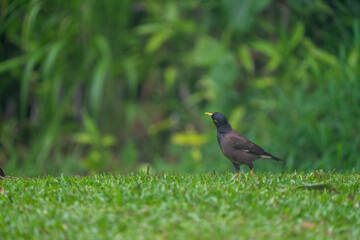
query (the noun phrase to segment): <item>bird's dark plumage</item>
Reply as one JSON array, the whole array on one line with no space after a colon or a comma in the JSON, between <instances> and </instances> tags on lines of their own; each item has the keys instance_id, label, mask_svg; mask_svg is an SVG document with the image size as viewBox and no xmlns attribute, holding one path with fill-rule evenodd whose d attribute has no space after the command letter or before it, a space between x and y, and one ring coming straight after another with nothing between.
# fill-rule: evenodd
<instances>
[{"instance_id":1,"label":"bird's dark plumage","mask_svg":"<svg viewBox=\"0 0 360 240\"><path fill-rule=\"evenodd\" d=\"M240 165L244 164L245 165L249 166L250 170L253 175L253 166L252 162L259 158L263 158L272 159L278 161L284 161L270 154L265 151L261 147L250 141L238 133L237 131L233 130L231 126L225 116L218 112L212 113L204 113L211 117L217 129L217 137L218 143L223 153L227 158L231 160L237 172L236 179L240 170Z\"/></svg>"}]
</instances>

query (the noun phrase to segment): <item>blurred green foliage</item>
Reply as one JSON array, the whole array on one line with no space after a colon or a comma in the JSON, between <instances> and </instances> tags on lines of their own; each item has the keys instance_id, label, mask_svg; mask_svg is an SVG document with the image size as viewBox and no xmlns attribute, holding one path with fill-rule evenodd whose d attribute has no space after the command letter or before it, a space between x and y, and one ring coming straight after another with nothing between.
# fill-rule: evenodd
<instances>
[{"instance_id":1,"label":"blurred green foliage","mask_svg":"<svg viewBox=\"0 0 360 240\"><path fill-rule=\"evenodd\" d=\"M360 168L360 163L357 159L360 145L360 69L359 65L360 35L360 3L354 0L338 1L317 0L313 1L230 0L216 1L157 1L153 0L135 1L80 1L0 0L0 163L8 173L26 175L106 171L125 172L138 169L150 164L154 169L177 168L182 171L191 172L232 169L230 162L223 157L217 145L215 128L203 111L219 111L227 115L234 128L272 153L287 161L284 166L263 159L255 162L255 168L277 171L281 169L335 169L342 171Z\"/></svg>"}]
</instances>

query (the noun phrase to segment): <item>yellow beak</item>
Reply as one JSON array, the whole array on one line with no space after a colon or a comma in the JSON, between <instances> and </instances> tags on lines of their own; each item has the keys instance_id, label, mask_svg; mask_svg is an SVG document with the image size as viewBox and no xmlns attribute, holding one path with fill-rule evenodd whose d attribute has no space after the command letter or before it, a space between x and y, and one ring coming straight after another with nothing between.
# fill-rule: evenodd
<instances>
[{"instance_id":1,"label":"yellow beak","mask_svg":"<svg viewBox=\"0 0 360 240\"><path fill-rule=\"evenodd\" d=\"M206 112L204 113L210 117L212 117L213 114L208 112Z\"/></svg>"}]
</instances>

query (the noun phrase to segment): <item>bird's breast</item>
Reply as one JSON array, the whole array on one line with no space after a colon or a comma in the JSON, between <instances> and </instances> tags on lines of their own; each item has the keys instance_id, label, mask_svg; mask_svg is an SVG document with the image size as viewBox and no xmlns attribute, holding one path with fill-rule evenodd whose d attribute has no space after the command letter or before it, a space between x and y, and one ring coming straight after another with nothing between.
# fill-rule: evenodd
<instances>
[{"instance_id":1,"label":"bird's breast","mask_svg":"<svg viewBox=\"0 0 360 240\"><path fill-rule=\"evenodd\" d=\"M231 147L226 144L222 143L221 149L224 155L228 158L232 160L234 159L234 155L233 157L234 154L231 154L235 151L231 151Z\"/></svg>"},{"instance_id":2,"label":"bird's breast","mask_svg":"<svg viewBox=\"0 0 360 240\"><path fill-rule=\"evenodd\" d=\"M227 158L231 159L233 158L231 154L231 144L228 143L227 139L225 134L219 133L217 135L218 143L220 147L220 148L223 153Z\"/></svg>"}]
</instances>

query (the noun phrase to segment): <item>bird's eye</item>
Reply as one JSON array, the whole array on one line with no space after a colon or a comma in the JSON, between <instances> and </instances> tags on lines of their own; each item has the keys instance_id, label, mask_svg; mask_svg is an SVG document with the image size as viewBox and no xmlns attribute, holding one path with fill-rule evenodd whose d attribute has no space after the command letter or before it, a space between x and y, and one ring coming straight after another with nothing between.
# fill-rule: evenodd
<instances>
[{"instance_id":1,"label":"bird's eye","mask_svg":"<svg viewBox=\"0 0 360 240\"><path fill-rule=\"evenodd\" d=\"M216 124L218 121L214 119L215 120L213 120Z\"/></svg>"}]
</instances>

